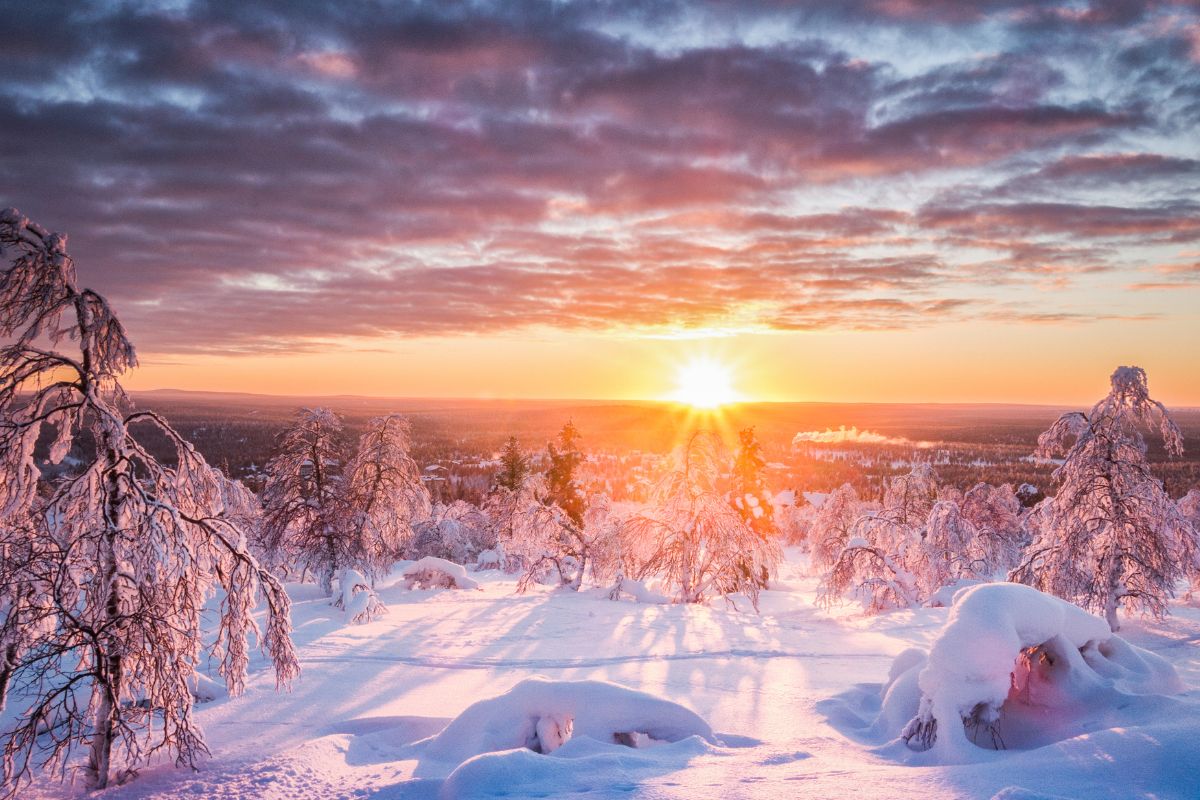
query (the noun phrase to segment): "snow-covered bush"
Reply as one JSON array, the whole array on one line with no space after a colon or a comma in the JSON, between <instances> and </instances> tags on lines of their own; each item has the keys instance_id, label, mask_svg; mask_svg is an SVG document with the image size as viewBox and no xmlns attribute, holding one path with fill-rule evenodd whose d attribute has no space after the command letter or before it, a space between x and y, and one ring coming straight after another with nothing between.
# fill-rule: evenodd
<instances>
[{"instance_id":1,"label":"snow-covered bush","mask_svg":"<svg viewBox=\"0 0 1200 800\"><path fill-rule=\"evenodd\" d=\"M429 517L415 526L413 538L406 552L408 558L418 559L431 556L459 563L468 563L477 558L479 553L496 548L496 544L488 517L481 509L462 499L449 504L435 504Z\"/></svg>"},{"instance_id":2,"label":"snow-covered bush","mask_svg":"<svg viewBox=\"0 0 1200 800\"><path fill-rule=\"evenodd\" d=\"M1013 554L1016 540L1004 489L995 490L982 483L965 494L938 492L931 483L932 472L924 465L889 482L883 509L862 514L854 523L851 536L833 562L821 583L821 602L831 606L848 594L858 599L869 613L921 604L932 600L943 588L991 579ZM924 520L915 516L931 497L943 497L930 504ZM966 513L964 505L988 528L984 532Z\"/></svg>"},{"instance_id":3,"label":"snow-covered bush","mask_svg":"<svg viewBox=\"0 0 1200 800\"><path fill-rule=\"evenodd\" d=\"M727 461L721 439L711 432L701 431L692 435L687 444L675 453L672 466L656 487L653 506L647 512L630 517L623 527L622 536L642 543L650 552L633 577L640 580L653 575L660 577L679 602L698 603L713 595L746 594L756 608L759 592L764 588L782 555L777 543L748 526L717 488L718 479Z\"/></svg>"},{"instance_id":4,"label":"snow-covered bush","mask_svg":"<svg viewBox=\"0 0 1200 800\"><path fill-rule=\"evenodd\" d=\"M701 717L681 705L610 682L594 680L554 681L540 676L524 679L502 695L476 702L461 713L440 733L429 742L426 755L439 761L460 763L480 754L518 748L544 753L552 752L573 737L588 737L603 743L632 744L640 736L659 742L676 742L694 735L715 744L713 730Z\"/></svg>"},{"instance_id":5,"label":"snow-covered bush","mask_svg":"<svg viewBox=\"0 0 1200 800\"><path fill-rule=\"evenodd\" d=\"M1170 456L1182 454L1182 435L1164 406L1149 396L1145 372L1137 367L1120 367L1111 375L1111 392L1087 413L1064 414L1038 439L1038 457L1066 456L1063 464L1053 473L1059 490L1038 506L1036 533L1021 564L1012 573L1012 578L1104 614L1114 632L1119 629L1118 607L1164 615L1177 580L1185 576L1197 555L1196 533L1150 471L1140 427L1155 426Z\"/></svg>"},{"instance_id":6,"label":"snow-covered bush","mask_svg":"<svg viewBox=\"0 0 1200 800\"><path fill-rule=\"evenodd\" d=\"M431 556L426 556L404 567L401 572L406 589L431 589L442 588L472 590L480 588L478 582L468 576L465 568L459 564Z\"/></svg>"},{"instance_id":7,"label":"snow-covered bush","mask_svg":"<svg viewBox=\"0 0 1200 800\"><path fill-rule=\"evenodd\" d=\"M973 570L979 574L1010 570L1018 561L1024 544L1022 526L1022 509L1020 501L1010 485L994 486L981 482L965 493L960 504L962 516L975 527L975 536L972 546L972 556L979 562Z\"/></svg>"},{"instance_id":8,"label":"snow-covered bush","mask_svg":"<svg viewBox=\"0 0 1200 800\"><path fill-rule=\"evenodd\" d=\"M364 623L369 622L386 611L386 607L372 588L369 581L360 573L351 569L342 570L339 581L339 592L335 606L345 611L353 623Z\"/></svg>"},{"instance_id":9,"label":"snow-covered bush","mask_svg":"<svg viewBox=\"0 0 1200 800\"><path fill-rule=\"evenodd\" d=\"M900 734L914 750L934 749L937 759L948 762L967 760L976 745L997 749L1044 741L1037 728L1066 717L1125 706L1133 695L1176 693L1183 688L1172 666L1160 657L1132 646L1113 634L1104 620L1058 598L1016 583L989 583L969 589L958 594L946 624L930 649L927 664L910 658L912 670L919 668L918 684L921 696L916 713Z\"/></svg>"}]
</instances>

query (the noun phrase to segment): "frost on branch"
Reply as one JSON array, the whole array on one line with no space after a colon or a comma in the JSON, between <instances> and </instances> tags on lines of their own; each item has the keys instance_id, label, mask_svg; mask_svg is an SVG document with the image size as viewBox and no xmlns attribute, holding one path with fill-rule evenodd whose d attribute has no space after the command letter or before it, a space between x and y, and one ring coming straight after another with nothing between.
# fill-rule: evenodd
<instances>
[{"instance_id":1,"label":"frost on branch","mask_svg":"<svg viewBox=\"0 0 1200 800\"><path fill-rule=\"evenodd\" d=\"M1196 534L1150 470L1141 428L1156 428L1170 456L1182 454L1182 436L1164 406L1149 397L1145 372L1138 367L1120 367L1111 375L1112 391L1086 414L1076 412L1061 416L1038 440L1037 456L1065 456L1065 461L1053 474L1059 490L1034 510L1034 540L1010 577L1103 614L1114 631L1119 629L1118 610L1121 606L1162 617L1177 580L1183 577L1196 557Z\"/></svg>"},{"instance_id":2,"label":"frost on branch","mask_svg":"<svg viewBox=\"0 0 1200 800\"><path fill-rule=\"evenodd\" d=\"M749 527L716 486L728 460L720 439L711 432L699 431L675 454L672 467L655 488L654 505L648 512L627 519L621 533L625 540L638 542L647 554L636 572L630 575L637 581L657 575L678 602L699 603L713 595L745 594L757 609L758 597L782 555L776 542Z\"/></svg>"},{"instance_id":3,"label":"frost on branch","mask_svg":"<svg viewBox=\"0 0 1200 800\"><path fill-rule=\"evenodd\" d=\"M1019 584L997 583L976 586L960 594L941 633L933 644L926 663L911 658L913 669L919 669L920 702L915 715L900 734L912 749L932 750L941 763L969 760L977 745L991 749L1032 746L1083 732L1086 717L1129 707L1139 695L1176 693L1183 688L1172 666L1160 657L1134 647L1113 634L1104 620L1057 598Z\"/></svg>"},{"instance_id":4,"label":"frost on branch","mask_svg":"<svg viewBox=\"0 0 1200 800\"><path fill-rule=\"evenodd\" d=\"M8 341L0 351L0 530L4 531L6 583L24 584L29 594L6 589L3 597L5 662L11 698L23 704L19 715L3 736L3 784L10 795L39 768L65 775L71 755L86 746L88 784L99 789L108 783L114 755L125 774L162 752L181 765L192 765L207 749L192 716L191 680L202 654L201 607L221 590L217 639L208 647L231 694L241 692L247 671L250 637L258 638L272 657L279 683L288 683L299 671L290 640L289 600L281 585L247 550L246 522L254 516L245 491L214 469L157 414L130 411L117 377L135 364L134 349L105 299L92 291L78 288L65 237L49 233L11 209L0 212L0 245L9 264L0 274L0 334ZM51 486L42 486L33 446L45 431L52 461L82 450L81 466ZM134 431L152 429L174 446L173 467L162 464L141 445ZM265 600L267 628L260 632L251 612Z\"/></svg>"}]
</instances>

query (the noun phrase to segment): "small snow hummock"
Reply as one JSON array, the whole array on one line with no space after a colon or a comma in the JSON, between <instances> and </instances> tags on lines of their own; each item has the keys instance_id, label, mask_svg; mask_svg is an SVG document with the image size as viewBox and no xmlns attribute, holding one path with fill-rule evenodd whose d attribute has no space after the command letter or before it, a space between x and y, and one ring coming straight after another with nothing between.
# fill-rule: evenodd
<instances>
[{"instance_id":1,"label":"small snow hummock","mask_svg":"<svg viewBox=\"0 0 1200 800\"><path fill-rule=\"evenodd\" d=\"M432 556L426 556L404 567L401 573L406 589L421 589L444 588L471 590L480 588L478 582L468 576L465 567L450 561Z\"/></svg>"},{"instance_id":2,"label":"small snow hummock","mask_svg":"<svg viewBox=\"0 0 1200 800\"><path fill-rule=\"evenodd\" d=\"M354 569L344 569L340 577L340 593L334 605L344 610L354 623L367 623L386 611L386 607L378 597L365 577Z\"/></svg>"},{"instance_id":3,"label":"small snow hummock","mask_svg":"<svg viewBox=\"0 0 1200 800\"><path fill-rule=\"evenodd\" d=\"M916 680L920 690L919 709L900 734L913 750L932 749L938 762L953 763L969 760L978 746L997 748L1045 743L1035 729L1052 719L1060 728L1099 710L1127 708L1135 695L1174 694L1183 689L1173 667L1159 656L1132 646L1113 634L1105 620L1067 602L1027 586L1011 583L988 583L958 592L946 624L932 646L927 661ZM911 672L920 662L910 654L904 671L894 668L893 672ZM888 683L898 687L909 682L896 673ZM1075 735L1064 727L1064 736Z\"/></svg>"},{"instance_id":4,"label":"small snow hummock","mask_svg":"<svg viewBox=\"0 0 1200 800\"><path fill-rule=\"evenodd\" d=\"M429 743L426 755L439 761L461 763L481 754L520 748L539 753L552 753L574 737L586 737L607 744L674 742L696 735L710 744L716 743L712 729L702 718L684 706L610 682L595 680L557 681L538 676L520 681L504 694L477 702L466 709Z\"/></svg>"},{"instance_id":5,"label":"small snow hummock","mask_svg":"<svg viewBox=\"0 0 1200 800\"><path fill-rule=\"evenodd\" d=\"M487 549L480 552L478 555L475 567L475 572L492 569L501 569L504 563L504 557L501 551L494 549Z\"/></svg>"}]
</instances>

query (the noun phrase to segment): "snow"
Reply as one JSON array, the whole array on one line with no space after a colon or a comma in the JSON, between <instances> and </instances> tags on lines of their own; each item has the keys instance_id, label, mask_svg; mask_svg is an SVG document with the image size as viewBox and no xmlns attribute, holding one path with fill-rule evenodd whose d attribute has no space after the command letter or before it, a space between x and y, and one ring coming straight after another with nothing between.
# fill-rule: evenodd
<instances>
[{"instance_id":1,"label":"snow","mask_svg":"<svg viewBox=\"0 0 1200 800\"><path fill-rule=\"evenodd\" d=\"M453 588L467 590L479 589L479 583L468 576L466 570L463 566L444 559L432 556L426 556L416 561L408 563L402 568L401 575L405 582L407 588Z\"/></svg>"},{"instance_id":2,"label":"snow","mask_svg":"<svg viewBox=\"0 0 1200 800\"><path fill-rule=\"evenodd\" d=\"M641 733L659 741L676 742L693 735L715 744L711 727L698 715L681 705L609 682L596 680L554 681L541 677L532 677L522 681L502 695L477 702L465 710L428 744L427 756L436 760L461 763L477 755L516 748L525 748L541 753L553 752L573 737L587 737L602 743L620 745L620 738Z\"/></svg>"},{"instance_id":3,"label":"snow","mask_svg":"<svg viewBox=\"0 0 1200 800\"><path fill-rule=\"evenodd\" d=\"M415 592L404 589L403 565L375 582L389 613L355 626L312 584L289 584L301 676L291 692L279 693L266 660L256 655L243 697L215 699L194 708L213 754L196 773L164 763L141 770L136 780L105 790L103 800L173 800L177 798L464 798L471 797L708 800L721 798L852 797L856 800L1034 798L1196 800L1200 786L1200 609L1174 600L1167 620L1127 618L1121 637L1170 661L1186 689L1182 694L1124 695L1128 705L1069 720L1075 727L1038 746L999 752L980 748L970 761L940 764L934 752L913 752L896 737L919 707L924 657L954 612L947 608L915 608L866 617L850 606L824 610L814 604L817 580L807 575L806 557L791 549L776 588L761 592L759 616L747 604L661 605L609 601L604 593L556 591L539 586L515 595L516 577L496 571L473 573L481 589L467 592ZM590 713L610 714L605 704L588 704L572 722L572 735L548 756L520 747L455 759L478 748L465 746L446 760L429 757L431 742L471 707L505 695L536 674L555 682L592 681L618 685L691 710L711 726L712 742L695 736L649 748L632 748L583 735ZM32 800L78 796L80 789L43 781L20 796ZM1115 666L1134 663L1114 654Z\"/></svg>"},{"instance_id":4,"label":"snow","mask_svg":"<svg viewBox=\"0 0 1200 800\"><path fill-rule=\"evenodd\" d=\"M1106 621L1058 598L1019 584L995 583L968 588L957 595L946 625L931 647L927 663L918 676L921 704L917 716L902 734L919 738L921 724L936 723L933 745L940 762L968 760L980 753L959 720L971 718L988 725L1001 723L1003 711L1016 703L1041 708L1093 710L1098 704L1129 706L1131 695L1172 695L1183 689L1173 667L1159 656L1131 646L1112 633ZM1022 722L999 726L1010 733L1002 737L1008 747L1038 734L1023 728L1040 724L1028 714ZM1023 654L1026 648L1041 648L1036 652Z\"/></svg>"}]
</instances>

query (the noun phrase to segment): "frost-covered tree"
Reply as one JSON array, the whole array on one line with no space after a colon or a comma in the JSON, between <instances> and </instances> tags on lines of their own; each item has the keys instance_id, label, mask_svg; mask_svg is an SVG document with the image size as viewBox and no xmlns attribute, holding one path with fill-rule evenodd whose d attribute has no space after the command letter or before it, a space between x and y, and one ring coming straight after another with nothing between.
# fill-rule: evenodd
<instances>
[{"instance_id":1,"label":"frost-covered tree","mask_svg":"<svg viewBox=\"0 0 1200 800\"><path fill-rule=\"evenodd\" d=\"M386 573L412 539L414 523L429 516L431 509L429 495L420 479L420 470L410 455L409 423L403 417L393 414L372 419L359 441L357 451L345 469L346 501L352 513L353 536L352 551L372 581Z\"/></svg>"},{"instance_id":2,"label":"frost-covered tree","mask_svg":"<svg viewBox=\"0 0 1200 800\"><path fill-rule=\"evenodd\" d=\"M419 559L431 556L461 564L469 562L482 551L495 545L495 536L486 513L474 505L465 501L459 500L449 504L436 503L427 518L415 526L413 540L405 555L410 558Z\"/></svg>"},{"instance_id":3,"label":"frost-covered tree","mask_svg":"<svg viewBox=\"0 0 1200 800\"><path fill-rule=\"evenodd\" d=\"M724 447L719 437L708 431L698 431L675 453L672 466L656 487L653 507L646 512L630 517L624 525L623 536L644 542L650 553L636 575L630 576L638 580L654 575L661 578L679 602L698 603L713 595L746 594L756 608L759 594L781 557L778 545L750 528L717 487L728 462Z\"/></svg>"},{"instance_id":4,"label":"frost-covered tree","mask_svg":"<svg viewBox=\"0 0 1200 800\"><path fill-rule=\"evenodd\" d=\"M773 536L777 534L770 494L766 485L765 474L766 462L762 454L762 448L752 426L739 431L739 446L734 458L730 502L747 524L762 536Z\"/></svg>"},{"instance_id":5,"label":"frost-covered tree","mask_svg":"<svg viewBox=\"0 0 1200 800\"><path fill-rule=\"evenodd\" d=\"M1170 456L1182 455L1182 435L1166 408L1149 396L1145 371L1137 367L1118 367L1111 376L1111 392L1087 413L1065 413L1039 439L1036 455L1047 458L1060 455L1066 460L1054 473L1058 491L1039 506L1037 534L1011 578L1103 614L1114 632L1119 629L1118 609L1141 610L1161 617L1178 579L1183 577L1197 550L1193 531L1150 470L1141 428L1155 427Z\"/></svg>"},{"instance_id":6,"label":"frost-covered tree","mask_svg":"<svg viewBox=\"0 0 1200 800\"><path fill-rule=\"evenodd\" d=\"M546 474L546 484L548 500L563 510L577 527L582 527L586 503L583 491L579 485L576 472L583 459L583 455L579 448L580 434L571 421L568 421L559 432L555 441L547 445L549 464Z\"/></svg>"},{"instance_id":7,"label":"frost-covered tree","mask_svg":"<svg viewBox=\"0 0 1200 800\"><path fill-rule=\"evenodd\" d=\"M884 506L878 510L866 512L855 520L844 546L834 558L822 582L819 594L823 603L832 605L848 595L858 598L870 614L892 608L909 607L928 600L941 588L965 580L989 580L997 568L995 561L1008 551L984 534L960 504L969 502L983 521L991 518L980 508L992 502L991 493L982 484L966 494L939 491L932 469L920 464L909 474L892 479L886 488ZM916 516L931 498L944 497L931 503L924 518ZM996 514L995 524L1011 524L1000 514Z\"/></svg>"},{"instance_id":8,"label":"frost-covered tree","mask_svg":"<svg viewBox=\"0 0 1200 800\"><path fill-rule=\"evenodd\" d=\"M136 363L133 347L104 297L79 287L64 236L52 234L10 209L0 212L0 248L11 261L0 278L0 438L0 525L7 541L17 540L18 562L7 564L8 579L27 586L33 601L25 604L6 594L7 632L18 631L9 695L24 708L3 734L3 780L10 794L38 767L65 774L71 754L87 746L87 782L96 789L107 785L115 754L127 773L160 752L191 766L206 747L192 715L191 681L203 650L201 609L220 589L216 638L208 646L232 694L241 692L249 660L248 639L259 632L252 613L261 598L267 608L267 627L261 638L283 684L299 674L290 639L289 600L281 584L257 563L237 522L247 509L231 507L249 496L213 468L156 413L130 410L117 378ZM72 449L80 465L53 486L43 486L34 446L47 433L50 460L58 464ZM132 434L138 426L154 430L173 447L173 464L160 463Z\"/></svg>"},{"instance_id":9,"label":"frost-covered tree","mask_svg":"<svg viewBox=\"0 0 1200 800\"><path fill-rule=\"evenodd\" d=\"M1192 489L1177 501L1177 507L1179 512L1192 527L1193 541L1200 543L1200 487ZM1190 563L1185 565L1190 575L1190 585L1187 597L1194 601L1200 591L1200 546L1196 546Z\"/></svg>"},{"instance_id":10,"label":"frost-covered tree","mask_svg":"<svg viewBox=\"0 0 1200 800\"><path fill-rule=\"evenodd\" d=\"M857 492L851 484L845 483L827 496L818 510L809 533L811 560L812 569L817 572L825 572L832 566L849 540L853 526L862 513L862 505Z\"/></svg>"},{"instance_id":11,"label":"frost-covered tree","mask_svg":"<svg viewBox=\"0 0 1200 800\"><path fill-rule=\"evenodd\" d=\"M962 514L975 528L976 533L973 545L973 557L980 561L976 570L982 574L991 574L1012 568L1018 561L1023 544L1022 519L1022 509L1020 501L1010 485L993 486L982 481L965 493L960 504Z\"/></svg>"},{"instance_id":12,"label":"frost-covered tree","mask_svg":"<svg viewBox=\"0 0 1200 800\"><path fill-rule=\"evenodd\" d=\"M263 517L261 540L263 547L273 561L298 565L316 575L326 596L332 596L334 577L341 568L358 566L362 560L355 546L354 510L348 501L343 472L346 458L342 419L328 408L299 409L291 426L281 434L276 453L266 466L266 481L262 492Z\"/></svg>"}]
</instances>

